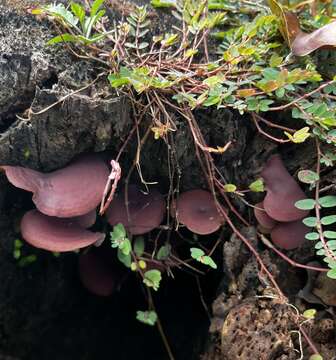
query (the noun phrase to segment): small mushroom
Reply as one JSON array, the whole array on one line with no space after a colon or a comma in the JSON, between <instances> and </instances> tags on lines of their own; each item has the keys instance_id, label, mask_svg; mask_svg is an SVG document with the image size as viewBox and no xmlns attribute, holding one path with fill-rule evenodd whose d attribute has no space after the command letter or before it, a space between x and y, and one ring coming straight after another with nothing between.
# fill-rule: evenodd
<instances>
[{"instance_id":1,"label":"small mushroom","mask_svg":"<svg viewBox=\"0 0 336 360\"><path fill-rule=\"evenodd\" d=\"M295 202L307 198L297 183L288 172L283 163L279 155L273 155L266 164L261 174L265 182L267 194L263 201L264 208L267 214L274 220L285 222L293 221L301 219L308 215L309 211L300 210L295 207Z\"/></svg>"},{"instance_id":2,"label":"small mushroom","mask_svg":"<svg viewBox=\"0 0 336 360\"><path fill-rule=\"evenodd\" d=\"M212 233L218 230L225 220L218 211L215 202L211 193L207 191L198 189L185 192L180 195L176 202L175 209L176 216L179 222L183 224L191 231L197 234L204 235Z\"/></svg>"},{"instance_id":3,"label":"small mushroom","mask_svg":"<svg viewBox=\"0 0 336 360\"><path fill-rule=\"evenodd\" d=\"M297 220L299 221L279 223L272 229L271 234L271 238L273 243L277 246L283 249L290 250L300 247L305 241L305 235L310 231L308 227L303 224L301 220Z\"/></svg>"},{"instance_id":4,"label":"small mushroom","mask_svg":"<svg viewBox=\"0 0 336 360\"><path fill-rule=\"evenodd\" d=\"M102 296L110 296L113 292L115 288L115 275L111 263L107 258L103 256L94 249L93 249L85 253L84 252L79 255L78 264L79 276L81 281L85 288L95 295Z\"/></svg>"},{"instance_id":5,"label":"small mushroom","mask_svg":"<svg viewBox=\"0 0 336 360\"><path fill-rule=\"evenodd\" d=\"M89 223L87 219L73 218L62 219L45 215L36 210L31 210L24 215L21 221L21 233L23 238L30 244L35 247L55 252L63 252L76 250L93 244L104 239L105 234L97 232L92 232L85 229L86 225Z\"/></svg>"},{"instance_id":6,"label":"small mushroom","mask_svg":"<svg viewBox=\"0 0 336 360\"><path fill-rule=\"evenodd\" d=\"M140 235L151 231L160 225L164 217L166 204L163 197L155 188L148 194L143 193L136 185L130 185L128 188L128 208L129 218L127 212L127 208L125 202L125 192L116 195L106 213L109 224L113 226L121 222L129 232L134 235Z\"/></svg>"},{"instance_id":7,"label":"small mushroom","mask_svg":"<svg viewBox=\"0 0 336 360\"><path fill-rule=\"evenodd\" d=\"M273 229L277 222L268 215L265 210L263 204L263 202L259 202L261 203L256 204L254 208L254 213L257 220L261 227L267 232L268 232Z\"/></svg>"},{"instance_id":8,"label":"small mushroom","mask_svg":"<svg viewBox=\"0 0 336 360\"><path fill-rule=\"evenodd\" d=\"M47 215L65 218L78 216L86 214L96 207L100 202L103 195L105 184L109 174L108 169L103 160L96 155L87 155L81 157L66 167L46 174L22 167L10 166L2 166L10 182L17 187L33 192L33 201L39 211Z\"/></svg>"}]
</instances>

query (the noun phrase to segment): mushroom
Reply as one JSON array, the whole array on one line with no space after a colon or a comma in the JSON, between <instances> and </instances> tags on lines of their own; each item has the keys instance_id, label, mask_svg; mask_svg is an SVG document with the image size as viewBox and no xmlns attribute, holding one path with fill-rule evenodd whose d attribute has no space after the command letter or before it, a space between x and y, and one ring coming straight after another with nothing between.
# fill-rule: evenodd
<instances>
[{"instance_id":1,"label":"mushroom","mask_svg":"<svg viewBox=\"0 0 336 360\"><path fill-rule=\"evenodd\" d=\"M17 187L24 189L33 193L33 201L39 211L47 215L65 218L78 216L86 214L95 208L100 202L103 195L105 184L109 174L108 169L103 160L96 155L87 155L81 157L66 167L46 174L22 167L12 166L2 166L10 182Z\"/></svg>"},{"instance_id":2,"label":"mushroom","mask_svg":"<svg viewBox=\"0 0 336 360\"><path fill-rule=\"evenodd\" d=\"M106 213L107 218L109 223L113 226L119 223L123 224L130 233L134 235L140 235L149 232L159 226L161 223L165 213L165 202L163 197L155 188L148 194L143 193L136 185L130 185L128 188L128 214L125 199L125 190L120 194L116 195Z\"/></svg>"},{"instance_id":3,"label":"mushroom","mask_svg":"<svg viewBox=\"0 0 336 360\"><path fill-rule=\"evenodd\" d=\"M271 238L273 243L283 249L290 250L300 247L305 241L305 235L309 232L309 228L303 224L301 220L297 220L299 221L279 223L272 229L271 234Z\"/></svg>"},{"instance_id":4,"label":"mushroom","mask_svg":"<svg viewBox=\"0 0 336 360\"><path fill-rule=\"evenodd\" d=\"M100 254L94 248L90 251L81 253L78 260L78 266L79 276L81 281L85 288L89 290L92 293L99 296L110 296L113 292L115 288L115 275L110 261L105 257Z\"/></svg>"},{"instance_id":5,"label":"mushroom","mask_svg":"<svg viewBox=\"0 0 336 360\"><path fill-rule=\"evenodd\" d=\"M263 201L264 208L267 214L274 220L286 222L298 220L303 218L310 212L298 209L294 205L296 201L307 198L297 183L288 172L283 163L279 155L278 154L272 156L268 161L261 173L262 176L265 182L267 194Z\"/></svg>"},{"instance_id":6,"label":"mushroom","mask_svg":"<svg viewBox=\"0 0 336 360\"><path fill-rule=\"evenodd\" d=\"M176 202L174 211L178 221L185 225L189 230L197 234L204 235L212 233L218 230L224 221L216 206L214 199L211 193L207 191L198 189L185 192L180 195Z\"/></svg>"},{"instance_id":7,"label":"mushroom","mask_svg":"<svg viewBox=\"0 0 336 360\"><path fill-rule=\"evenodd\" d=\"M259 202L261 203L256 204L254 208L254 214L258 222L262 228L266 232L268 232L273 229L277 222L267 214L264 208L263 202Z\"/></svg>"},{"instance_id":8,"label":"mushroom","mask_svg":"<svg viewBox=\"0 0 336 360\"><path fill-rule=\"evenodd\" d=\"M98 232L87 231L85 228L92 223L92 215L85 215L82 217L62 219L45 215L36 210L29 210L23 217L21 221L21 233L23 238L30 244L35 247L55 252L63 252L76 250L93 244L104 239L105 234Z\"/></svg>"}]
</instances>

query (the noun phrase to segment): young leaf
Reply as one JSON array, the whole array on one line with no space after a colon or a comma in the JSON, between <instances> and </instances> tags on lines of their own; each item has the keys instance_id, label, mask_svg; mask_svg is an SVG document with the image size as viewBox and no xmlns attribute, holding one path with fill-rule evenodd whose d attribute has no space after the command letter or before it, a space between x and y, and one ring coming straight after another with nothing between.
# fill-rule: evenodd
<instances>
[{"instance_id":1,"label":"young leaf","mask_svg":"<svg viewBox=\"0 0 336 360\"><path fill-rule=\"evenodd\" d=\"M211 268L216 269L217 269L217 265L216 264L212 259L211 257L207 256L203 256L201 262L206 265L209 265Z\"/></svg>"},{"instance_id":2,"label":"young leaf","mask_svg":"<svg viewBox=\"0 0 336 360\"><path fill-rule=\"evenodd\" d=\"M317 313L317 310L315 309L308 309L304 311L303 316L307 319L314 319Z\"/></svg>"},{"instance_id":3,"label":"young leaf","mask_svg":"<svg viewBox=\"0 0 336 360\"><path fill-rule=\"evenodd\" d=\"M137 311L136 315L136 319L141 322L147 325L154 326L157 320L157 315L155 311Z\"/></svg>"},{"instance_id":4,"label":"young leaf","mask_svg":"<svg viewBox=\"0 0 336 360\"><path fill-rule=\"evenodd\" d=\"M254 192L263 192L265 191L263 179L257 179L257 180L253 182L249 185L249 189Z\"/></svg>"},{"instance_id":5,"label":"young leaf","mask_svg":"<svg viewBox=\"0 0 336 360\"><path fill-rule=\"evenodd\" d=\"M202 249L196 248L192 248L190 249L191 253L191 257L197 260L201 257L205 255L204 251Z\"/></svg>"},{"instance_id":6,"label":"young leaf","mask_svg":"<svg viewBox=\"0 0 336 360\"><path fill-rule=\"evenodd\" d=\"M156 8L172 8L176 7L176 0L151 0L151 5Z\"/></svg>"},{"instance_id":7,"label":"young leaf","mask_svg":"<svg viewBox=\"0 0 336 360\"><path fill-rule=\"evenodd\" d=\"M233 184L227 184L225 185L224 186L224 191L227 192L231 193L236 191L237 189L237 187Z\"/></svg>"},{"instance_id":8,"label":"young leaf","mask_svg":"<svg viewBox=\"0 0 336 360\"><path fill-rule=\"evenodd\" d=\"M126 237L126 231L124 226L122 225L124 224L119 223L113 227L113 231L111 233L111 240L114 241L118 240L123 239Z\"/></svg>"},{"instance_id":9,"label":"young leaf","mask_svg":"<svg viewBox=\"0 0 336 360\"><path fill-rule=\"evenodd\" d=\"M156 292L159 288L160 282L162 278L161 276L161 272L158 270L150 270L146 272L145 271L143 281L147 286L153 288Z\"/></svg>"},{"instance_id":10,"label":"young leaf","mask_svg":"<svg viewBox=\"0 0 336 360\"><path fill-rule=\"evenodd\" d=\"M305 200L300 200L295 203L295 207L302 210L311 210L315 208L315 205L316 203L314 199L303 199Z\"/></svg>"},{"instance_id":11,"label":"young leaf","mask_svg":"<svg viewBox=\"0 0 336 360\"><path fill-rule=\"evenodd\" d=\"M314 354L310 356L308 360L323 360L323 357L319 354Z\"/></svg>"},{"instance_id":12,"label":"young leaf","mask_svg":"<svg viewBox=\"0 0 336 360\"><path fill-rule=\"evenodd\" d=\"M294 143L301 143L305 141L306 139L310 137L310 132L309 134L310 129L309 127L305 127L295 132L293 135L285 131L285 134L289 139L291 141Z\"/></svg>"}]
</instances>

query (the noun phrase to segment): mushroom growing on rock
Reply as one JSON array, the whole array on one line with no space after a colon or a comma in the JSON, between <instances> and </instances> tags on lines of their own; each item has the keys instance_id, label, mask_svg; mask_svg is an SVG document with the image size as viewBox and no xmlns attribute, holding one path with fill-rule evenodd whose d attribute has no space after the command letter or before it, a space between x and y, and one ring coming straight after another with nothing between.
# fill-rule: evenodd
<instances>
[{"instance_id":1,"label":"mushroom growing on rock","mask_svg":"<svg viewBox=\"0 0 336 360\"><path fill-rule=\"evenodd\" d=\"M125 190L121 193L115 196L106 213L109 224L113 226L119 223L123 224L130 233L134 235L140 235L149 232L157 227L161 224L165 213L166 207L165 201L162 195L155 189L148 194L143 193L136 185L130 185L128 188L128 214L127 211L127 207L125 201Z\"/></svg>"},{"instance_id":2,"label":"mushroom growing on rock","mask_svg":"<svg viewBox=\"0 0 336 360\"><path fill-rule=\"evenodd\" d=\"M278 154L272 156L267 162L261 174L265 182L267 194L263 201L264 208L267 214L273 219L279 221L286 222L298 220L303 218L310 212L302 210L295 207L295 202L307 198L298 184L288 172L283 163L279 155Z\"/></svg>"},{"instance_id":3,"label":"mushroom growing on rock","mask_svg":"<svg viewBox=\"0 0 336 360\"><path fill-rule=\"evenodd\" d=\"M198 189L185 192L180 195L176 202L174 211L178 221L186 226L191 231L197 234L203 235L210 234L218 230L224 221L216 206L214 199L211 193L207 191Z\"/></svg>"},{"instance_id":4,"label":"mushroom growing on rock","mask_svg":"<svg viewBox=\"0 0 336 360\"><path fill-rule=\"evenodd\" d=\"M268 232L273 229L277 222L267 214L264 208L263 202L259 202L261 203L256 204L254 208L254 214L258 222L264 231Z\"/></svg>"},{"instance_id":5,"label":"mushroom growing on rock","mask_svg":"<svg viewBox=\"0 0 336 360\"><path fill-rule=\"evenodd\" d=\"M79 276L81 281L85 288L89 290L92 293L99 296L110 296L113 292L115 288L116 283L115 278L115 274L112 268L112 265L108 258L102 254L97 252L97 249L93 249L86 252L84 252L79 255L78 264Z\"/></svg>"},{"instance_id":6,"label":"mushroom growing on rock","mask_svg":"<svg viewBox=\"0 0 336 360\"><path fill-rule=\"evenodd\" d=\"M308 227L303 224L301 220L298 221L279 223L272 229L271 234L271 238L273 243L283 249L290 250L297 248L302 245L305 241L305 235L310 231Z\"/></svg>"},{"instance_id":7,"label":"mushroom growing on rock","mask_svg":"<svg viewBox=\"0 0 336 360\"><path fill-rule=\"evenodd\" d=\"M85 229L92 223L92 215L85 215L82 217L62 219L45 215L36 210L29 210L23 217L21 221L21 233L23 238L30 244L35 247L54 252L63 252L76 250L93 244L104 239L105 234L98 232L93 232Z\"/></svg>"},{"instance_id":8,"label":"mushroom growing on rock","mask_svg":"<svg viewBox=\"0 0 336 360\"><path fill-rule=\"evenodd\" d=\"M49 216L54 216L62 218L74 217L86 214L95 208L100 202L103 195L105 184L109 174L108 168L102 159L96 155L84 155L64 168L46 174L22 167L12 166L4 166L0 167L6 172L7 179L15 186L33 193L33 201L39 211Z\"/></svg>"}]
</instances>

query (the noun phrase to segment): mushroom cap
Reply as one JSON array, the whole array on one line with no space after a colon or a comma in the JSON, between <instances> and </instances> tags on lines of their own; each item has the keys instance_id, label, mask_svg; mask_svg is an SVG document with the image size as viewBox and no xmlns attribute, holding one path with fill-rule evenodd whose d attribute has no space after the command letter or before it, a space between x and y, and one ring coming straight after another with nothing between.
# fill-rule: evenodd
<instances>
[{"instance_id":1,"label":"mushroom cap","mask_svg":"<svg viewBox=\"0 0 336 360\"><path fill-rule=\"evenodd\" d=\"M81 281L85 288L89 290L92 293L99 296L109 296L113 293L115 286L115 275L112 268L111 264L106 257L102 256L96 251L91 251L91 250L85 253L81 253L79 256L78 263L79 276Z\"/></svg>"},{"instance_id":2,"label":"mushroom cap","mask_svg":"<svg viewBox=\"0 0 336 360\"><path fill-rule=\"evenodd\" d=\"M264 209L264 207L263 202L259 202L261 203L256 204L254 208L254 214L259 224L261 225L263 229L267 230L271 230L277 223L274 219L269 216Z\"/></svg>"},{"instance_id":3,"label":"mushroom cap","mask_svg":"<svg viewBox=\"0 0 336 360\"><path fill-rule=\"evenodd\" d=\"M166 206L163 196L155 188L148 194L143 193L136 185L130 185L128 188L128 201L129 219L127 214L127 210L125 202L125 190L121 193L115 196L106 213L109 224L113 226L119 223L123 224L130 233L134 235L140 235L149 232L160 225L165 214Z\"/></svg>"},{"instance_id":4,"label":"mushroom cap","mask_svg":"<svg viewBox=\"0 0 336 360\"><path fill-rule=\"evenodd\" d=\"M101 200L109 173L108 168L102 159L96 155L85 155L64 168L45 174L22 167L3 166L9 181L14 185L28 191L33 192L33 201L39 211L47 215L65 218L79 216L87 213L98 206Z\"/></svg>"},{"instance_id":5,"label":"mushroom cap","mask_svg":"<svg viewBox=\"0 0 336 360\"><path fill-rule=\"evenodd\" d=\"M218 230L225 220L218 211L215 202L211 193L207 191L199 189L195 189L182 193L176 201L175 210L178 221L185 225L189 230L197 234L204 235L212 233Z\"/></svg>"},{"instance_id":6,"label":"mushroom cap","mask_svg":"<svg viewBox=\"0 0 336 360\"><path fill-rule=\"evenodd\" d=\"M90 245L102 240L105 236L105 234L97 232L92 232L87 230L81 225L82 221L80 218L68 219L63 219L54 217L50 217L43 214L36 210L31 210L24 215L21 221L21 233L23 238L30 244L35 247L54 252L63 252L76 250Z\"/></svg>"},{"instance_id":7,"label":"mushroom cap","mask_svg":"<svg viewBox=\"0 0 336 360\"><path fill-rule=\"evenodd\" d=\"M310 231L308 227L303 224L301 220L298 220L293 222L279 223L275 226L271 232L271 238L273 243L279 247L283 249L290 250L300 247L305 241L305 235Z\"/></svg>"},{"instance_id":8,"label":"mushroom cap","mask_svg":"<svg viewBox=\"0 0 336 360\"><path fill-rule=\"evenodd\" d=\"M299 200L305 199L307 197L298 184L288 172L278 154L271 157L267 162L261 174L265 182L267 193L263 201L264 209L269 216L275 220L285 222L293 221L301 219L308 215L309 211L297 209L294 204Z\"/></svg>"}]
</instances>

